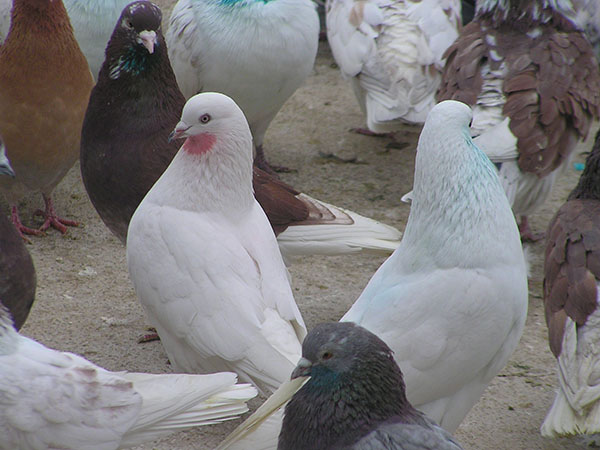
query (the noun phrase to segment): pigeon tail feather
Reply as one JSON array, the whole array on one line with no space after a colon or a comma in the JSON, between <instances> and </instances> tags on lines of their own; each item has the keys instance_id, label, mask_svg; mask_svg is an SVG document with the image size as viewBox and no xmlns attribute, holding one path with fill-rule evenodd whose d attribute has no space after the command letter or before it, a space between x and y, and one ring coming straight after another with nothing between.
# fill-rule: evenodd
<instances>
[{"instance_id":1,"label":"pigeon tail feather","mask_svg":"<svg viewBox=\"0 0 600 450\"><path fill-rule=\"evenodd\" d=\"M138 445L151 441L175 432L198 426L210 425L233 419L249 410L244 402L256 396L257 390L249 384L236 384L237 378L234 373L221 373L205 375L125 373L121 376L133 383L135 389L143 398L142 409L135 425L125 434L121 443L122 448Z\"/></svg>"}]
</instances>

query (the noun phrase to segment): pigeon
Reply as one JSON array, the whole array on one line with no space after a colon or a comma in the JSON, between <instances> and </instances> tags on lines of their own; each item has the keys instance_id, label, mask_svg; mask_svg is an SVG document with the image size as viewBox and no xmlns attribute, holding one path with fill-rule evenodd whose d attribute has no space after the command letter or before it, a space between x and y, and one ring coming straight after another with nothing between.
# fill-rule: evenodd
<instances>
[{"instance_id":1,"label":"pigeon","mask_svg":"<svg viewBox=\"0 0 600 450\"><path fill-rule=\"evenodd\" d=\"M18 331L26 320L35 298L36 282L36 274L32 259L17 231L5 215L0 214L0 299L10 312L13 318L15 327ZM0 138L0 177L5 176L15 177L15 174L6 155L6 149Z\"/></svg>"},{"instance_id":2,"label":"pigeon","mask_svg":"<svg viewBox=\"0 0 600 450\"><path fill-rule=\"evenodd\" d=\"M161 28L161 10L151 3L142 1L133 3L126 7L118 21L107 48L107 56L96 85L92 91L83 124L80 155L82 179L92 203L109 229L124 243L131 217L143 198L167 167L179 148L175 141L169 142L168 136L179 120L185 100L179 89L170 64ZM324 203L298 191L272 175L254 166L253 184L255 196L265 212L276 234L286 261L291 262L294 256L310 254L343 254L361 251L389 254L398 246L401 234L396 229L353 212ZM145 47L141 35L151 36L149 48Z\"/></svg>"},{"instance_id":3,"label":"pigeon","mask_svg":"<svg viewBox=\"0 0 600 450\"><path fill-rule=\"evenodd\" d=\"M357 450L378 448L395 449L416 449L457 450L462 448L446 431L433 423L407 401L402 373L395 361L392 350L378 337L364 328L351 323L327 323L316 326L306 337L302 346L303 356L290 377L310 376L310 378L286 405L284 418L278 446L278 450L344 448Z\"/></svg>"},{"instance_id":4,"label":"pigeon","mask_svg":"<svg viewBox=\"0 0 600 450\"><path fill-rule=\"evenodd\" d=\"M155 327L171 363L178 372L236 371L242 381L251 382L263 392L273 391L288 377L301 355L301 342L306 333L304 322L293 297L286 270L273 232L265 214L252 194L252 136L242 111L231 98L219 93L203 93L190 98L183 109L181 119L173 131L173 138L187 138L170 165L144 198L131 219L127 237L127 260L129 273L137 295L151 324Z\"/></svg>"},{"instance_id":5,"label":"pigeon","mask_svg":"<svg viewBox=\"0 0 600 450\"><path fill-rule=\"evenodd\" d=\"M192 427L215 424L235 418L248 410L245 402L256 396L256 390L248 384L236 384L237 376L233 373L218 373L207 375L157 374L110 372L75 354L53 350L20 334L13 328L8 310L0 304L0 444L2 449L38 450L42 449L105 450L132 447Z\"/></svg>"},{"instance_id":6,"label":"pigeon","mask_svg":"<svg viewBox=\"0 0 600 450\"><path fill-rule=\"evenodd\" d=\"M61 0L15 0L10 31L6 40L0 49L0 132L9 151L12 165L17 175L14 179L0 179L0 191L6 198L12 209L12 220L19 233L40 234L51 226L63 233L67 232L66 226L76 226L76 222L59 218L55 212L51 196L53 190L78 158L82 122L93 82L87 63L74 38L67 14ZM19 217L16 203L27 191L41 191L45 202L44 222L39 230L24 226Z\"/></svg>"},{"instance_id":7,"label":"pigeon","mask_svg":"<svg viewBox=\"0 0 600 450\"><path fill-rule=\"evenodd\" d=\"M435 95L441 81L441 76L444 65L444 52L457 37L461 19L461 0L400 0L384 2L373 0L362 1L346 0L327 0L327 36L334 58L344 77L350 80L354 92L366 119L368 130L356 129L363 134L377 134L397 131L402 124L423 124L431 108L436 104Z\"/></svg>"},{"instance_id":8,"label":"pigeon","mask_svg":"<svg viewBox=\"0 0 600 450\"><path fill-rule=\"evenodd\" d=\"M94 79L97 80L98 74L104 59L104 52L115 23L119 17L123 8L131 2L131 0L62 0L66 9L73 28L74 35L82 52L86 58ZM5 40L10 24L10 11L14 0L0 0L0 44Z\"/></svg>"},{"instance_id":9,"label":"pigeon","mask_svg":"<svg viewBox=\"0 0 600 450\"><path fill-rule=\"evenodd\" d=\"M447 60L437 100L455 99L474 107L472 132L476 143L499 168L499 175L514 213L520 217L520 231L524 240L539 240L541 235L532 231L526 218L545 202L560 168L568 164L577 142L586 137L593 119L600 115L600 72L592 48L579 28L567 16L573 13L571 1L523 0L483 0L478 3L474 20L462 29L460 36L446 51Z\"/></svg>"},{"instance_id":10,"label":"pigeon","mask_svg":"<svg viewBox=\"0 0 600 450\"><path fill-rule=\"evenodd\" d=\"M417 148L411 210L400 246L379 268L356 301L341 320L358 324L378 336L393 350L396 361L404 372L408 401L452 434L491 381L504 366L515 349L522 333L527 313L528 291L526 265L516 223L494 167L484 153L473 142L468 131L473 112L467 105L456 101L444 101L435 106L429 114L420 136Z\"/></svg>"},{"instance_id":11,"label":"pigeon","mask_svg":"<svg viewBox=\"0 0 600 450\"><path fill-rule=\"evenodd\" d=\"M170 59L180 87L186 99L202 91L222 92L232 98L242 109L249 123L256 151L257 164L264 170L271 171L271 167L264 158L263 141L268 126L284 103L311 73L318 48L319 21L314 2L310 0L280 0L274 1L252 0L179 0L172 11L166 36Z\"/></svg>"},{"instance_id":12,"label":"pigeon","mask_svg":"<svg viewBox=\"0 0 600 450\"><path fill-rule=\"evenodd\" d=\"M231 448L247 430L251 431L252 425L268 418L270 413L288 400L278 443L278 450L295 449L418 449L457 450L462 448L449 433L431 421L409 403L406 396L402 372L395 361L392 350L378 337L364 328L349 322L319 324L309 332L302 345L302 357L291 375L292 381L284 384L266 402L219 445L218 450Z\"/></svg>"},{"instance_id":13,"label":"pigeon","mask_svg":"<svg viewBox=\"0 0 600 450\"><path fill-rule=\"evenodd\" d=\"M557 212L548 226L544 272L544 300L546 320L548 327L550 348L557 359L559 384L554 402L541 428L542 435L549 437L600 433L600 385L597 374L600 369L600 312L598 308L600 272L600 131L596 136L593 149L587 158L585 168L577 186Z\"/></svg>"}]
</instances>

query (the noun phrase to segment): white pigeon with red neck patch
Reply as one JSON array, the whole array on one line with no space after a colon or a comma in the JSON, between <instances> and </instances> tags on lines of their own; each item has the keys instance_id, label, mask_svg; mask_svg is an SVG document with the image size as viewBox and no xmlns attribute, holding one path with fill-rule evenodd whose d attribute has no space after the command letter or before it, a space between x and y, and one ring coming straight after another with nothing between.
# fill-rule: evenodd
<instances>
[{"instance_id":1,"label":"white pigeon with red neck patch","mask_svg":"<svg viewBox=\"0 0 600 450\"><path fill-rule=\"evenodd\" d=\"M306 333L303 320L294 300L283 261L272 229L261 207L254 198L252 188L252 136L243 113L233 100L223 94L203 93L192 97L186 104L172 137L187 139L167 169L146 196L133 216L128 230L127 253L129 272L139 298L151 322L156 328L173 367L184 372L212 372L221 368L237 372L242 380L250 381L263 390L274 390L287 379L301 355L301 342Z\"/></svg>"}]
</instances>

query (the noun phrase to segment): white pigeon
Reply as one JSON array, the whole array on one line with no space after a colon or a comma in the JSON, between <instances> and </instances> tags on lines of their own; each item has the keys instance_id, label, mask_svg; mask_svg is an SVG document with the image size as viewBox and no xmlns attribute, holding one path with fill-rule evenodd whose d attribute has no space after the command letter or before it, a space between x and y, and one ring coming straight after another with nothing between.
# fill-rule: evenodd
<instances>
[{"instance_id":1,"label":"white pigeon","mask_svg":"<svg viewBox=\"0 0 600 450\"><path fill-rule=\"evenodd\" d=\"M462 101L473 107L473 121L472 130L476 143L499 168L499 175L514 213L519 216L522 238L536 241L542 237L530 230L527 217L538 209L548 197L560 168L568 165L578 141L586 137L593 120L600 115L600 72L592 48L579 28L567 18L573 13L571 0L482 0L477 2L475 19L461 30L460 36L447 51L447 60L437 100L452 99Z\"/></svg>"},{"instance_id":2,"label":"white pigeon","mask_svg":"<svg viewBox=\"0 0 600 450\"><path fill-rule=\"evenodd\" d=\"M423 128L417 148L412 205L406 228L400 246L376 272L358 299L341 320L354 322L373 332L388 344L404 374L409 402L452 433L480 397L488 384L507 362L517 345L526 320L528 291L525 261L515 220L494 168L483 152L472 143L468 127L472 117L471 108L460 102L444 101L432 109Z\"/></svg>"},{"instance_id":3,"label":"white pigeon","mask_svg":"<svg viewBox=\"0 0 600 450\"><path fill-rule=\"evenodd\" d=\"M480 397L488 384L506 363L518 344L526 320L528 291L525 260L515 220L493 165L482 151L474 145L469 133L472 111L465 103L446 101L435 106L429 114L421 133L417 149L411 211L400 246L376 272L359 298L341 320L355 322L377 335L393 350L395 359L404 374L407 397L414 406L452 433ZM218 448L255 448L247 443L268 442L268 433L277 428L272 424L282 414L270 415L299 389L300 383L285 383L269 400L233 432ZM275 435L270 442L278 442Z\"/></svg>"},{"instance_id":4,"label":"white pigeon","mask_svg":"<svg viewBox=\"0 0 600 450\"><path fill-rule=\"evenodd\" d=\"M422 124L431 108L436 104L435 94L440 83L444 62L444 52L458 36L461 8L460 0L327 0L327 36L334 57L344 77L349 79L360 106L366 117L368 131L376 133L395 131L403 123Z\"/></svg>"},{"instance_id":5,"label":"white pigeon","mask_svg":"<svg viewBox=\"0 0 600 450\"><path fill-rule=\"evenodd\" d=\"M191 427L214 424L234 418L248 410L245 402L256 395L256 390L248 384L236 384L236 375L232 373L219 373L208 375L154 374L110 372L75 354L52 350L16 332L7 309L0 304L0 449L40 450L45 449L106 450L136 446Z\"/></svg>"},{"instance_id":6,"label":"white pigeon","mask_svg":"<svg viewBox=\"0 0 600 450\"><path fill-rule=\"evenodd\" d=\"M106 46L118 19L124 7L133 0L62 0L68 13L75 37L89 64L94 80L97 80L98 74L104 60ZM12 0L0 0L0 44L6 38L10 24L10 11L12 7Z\"/></svg>"},{"instance_id":7,"label":"white pigeon","mask_svg":"<svg viewBox=\"0 0 600 450\"><path fill-rule=\"evenodd\" d=\"M173 367L178 371L191 372L236 371L242 380L252 382L262 390L274 390L287 379L301 355L301 343L306 333L305 325L293 297L282 258L271 226L252 192L252 136L241 109L227 96L217 93L204 93L192 97L183 108L182 117L174 130L173 137L188 137L168 167L140 204L130 222L127 238L127 257L130 276L151 324L155 326Z\"/></svg>"},{"instance_id":8,"label":"white pigeon","mask_svg":"<svg viewBox=\"0 0 600 450\"><path fill-rule=\"evenodd\" d=\"M256 149L257 162L262 169L269 169L265 162L262 147L265 133L270 123L285 102L311 73L316 55L318 44L319 22L314 3L310 0L179 0L172 11L166 36L170 60L180 88L186 99L202 91L221 92L233 98L243 111L249 123Z\"/></svg>"},{"instance_id":9,"label":"white pigeon","mask_svg":"<svg viewBox=\"0 0 600 450\"><path fill-rule=\"evenodd\" d=\"M593 150L586 160L586 166L577 186L557 212L548 227L544 272L544 300L546 321L548 325L550 348L557 359L559 384L554 401L541 427L541 434L547 437L570 436L578 434L596 435L600 434L600 279L600 133L597 133Z\"/></svg>"}]
</instances>

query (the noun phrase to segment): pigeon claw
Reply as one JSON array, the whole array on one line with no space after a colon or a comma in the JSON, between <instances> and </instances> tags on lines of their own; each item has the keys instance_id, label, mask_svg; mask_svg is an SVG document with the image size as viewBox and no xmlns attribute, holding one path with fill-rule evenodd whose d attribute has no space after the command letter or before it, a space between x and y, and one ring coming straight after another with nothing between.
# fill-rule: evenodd
<instances>
[{"instance_id":1,"label":"pigeon claw","mask_svg":"<svg viewBox=\"0 0 600 450\"><path fill-rule=\"evenodd\" d=\"M33 242L25 236L26 234L39 236L45 234L44 232L39 230L27 227L24 225L22 223L19 216L17 207L12 205L11 212L11 220L15 228L22 239L27 243L31 244Z\"/></svg>"},{"instance_id":2,"label":"pigeon claw","mask_svg":"<svg viewBox=\"0 0 600 450\"><path fill-rule=\"evenodd\" d=\"M44 195L44 199L46 206L45 211L37 210L33 215L39 215L45 218L44 222L38 230L38 231L42 233L51 227L55 228L63 234L67 233L67 226L75 227L80 226L78 222L66 219L61 218L56 214L51 197Z\"/></svg>"},{"instance_id":3,"label":"pigeon claw","mask_svg":"<svg viewBox=\"0 0 600 450\"><path fill-rule=\"evenodd\" d=\"M528 219L526 216L522 216L520 222L518 226L520 234L521 240L523 242L529 242L534 243L539 241L545 238L545 233L543 232L535 233L529 225Z\"/></svg>"}]
</instances>

